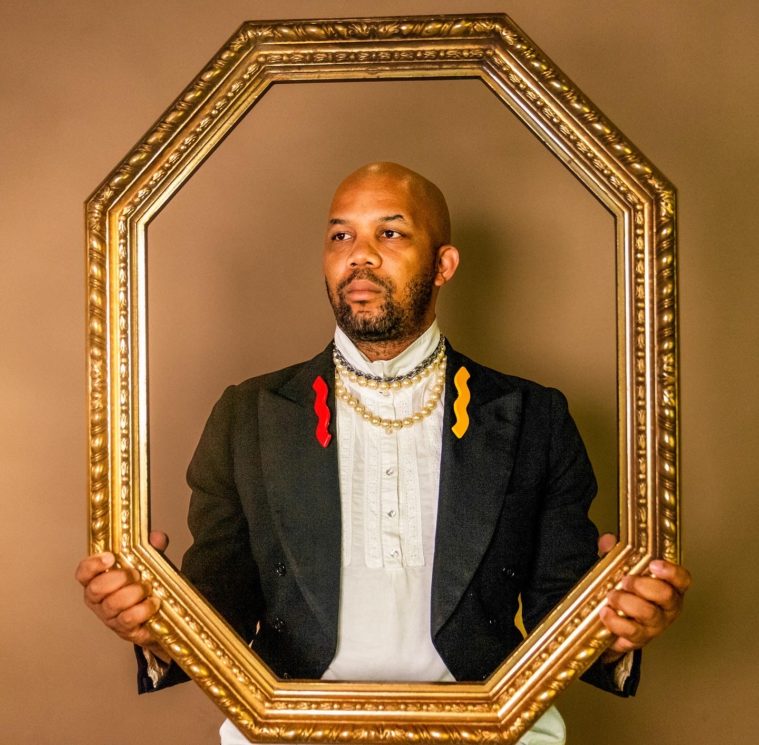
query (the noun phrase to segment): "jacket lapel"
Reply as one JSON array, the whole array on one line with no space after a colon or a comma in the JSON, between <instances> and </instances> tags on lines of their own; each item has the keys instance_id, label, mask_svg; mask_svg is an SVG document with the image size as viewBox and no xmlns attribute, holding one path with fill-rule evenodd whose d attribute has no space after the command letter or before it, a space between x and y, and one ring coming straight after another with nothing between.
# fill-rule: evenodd
<instances>
[{"instance_id":1,"label":"jacket lapel","mask_svg":"<svg viewBox=\"0 0 759 745\"><path fill-rule=\"evenodd\" d=\"M329 638L336 639L339 600L341 524L336 438L323 448L316 435L317 416L314 411L315 394L312 386L317 376L322 376L329 389L327 402L331 414L330 431L334 436L335 426L334 374L330 346L318 356L301 366L294 376L279 388L261 391L259 402L259 416L263 473L274 525L292 571L302 593Z\"/></svg>"},{"instance_id":2,"label":"jacket lapel","mask_svg":"<svg viewBox=\"0 0 759 745\"><path fill-rule=\"evenodd\" d=\"M431 629L433 639L455 609L479 566L494 533L513 466L522 408L521 393L486 368L481 367L449 348L448 356L439 499L434 556L431 613ZM466 366L471 376L468 382L471 398L468 410L470 420L469 427L461 439L456 438L450 429L454 423L453 405L457 394L452 378L462 365Z\"/></svg>"}]
</instances>

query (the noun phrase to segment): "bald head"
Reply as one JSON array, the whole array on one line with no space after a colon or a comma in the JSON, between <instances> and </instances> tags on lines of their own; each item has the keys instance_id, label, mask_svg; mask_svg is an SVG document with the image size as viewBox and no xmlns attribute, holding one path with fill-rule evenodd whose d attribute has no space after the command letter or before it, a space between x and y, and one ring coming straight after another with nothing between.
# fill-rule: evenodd
<instances>
[{"instance_id":1,"label":"bald head","mask_svg":"<svg viewBox=\"0 0 759 745\"><path fill-rule=\"evenodd\" d=\"M441 190L433 183L421 175L402 165L390 162L374 162L363 166L352 173L341 182L335 193L333 204L347 191L373 184L383 184L407 193L417 213L417 219L424 223L429 233L435 248L450 243L450 216L445 198Z\"/></svg>"},{"instance_id":2,"label":"bald head","mask_svg":"<svg viewBox=\"0 0 759 745\"><path fill-rule=\"evenodd\" d=\"M458 250L449 243L450 226L447 206L440 190L424 177L398 164L382 162L364 166L348 176L338 187L330 207L324 244L323 263L328 294L338 325L370 359L391 359L429 328L435 317L435 303L439 289L452 278L458 265Z\"/></svg>"}]
</instances>

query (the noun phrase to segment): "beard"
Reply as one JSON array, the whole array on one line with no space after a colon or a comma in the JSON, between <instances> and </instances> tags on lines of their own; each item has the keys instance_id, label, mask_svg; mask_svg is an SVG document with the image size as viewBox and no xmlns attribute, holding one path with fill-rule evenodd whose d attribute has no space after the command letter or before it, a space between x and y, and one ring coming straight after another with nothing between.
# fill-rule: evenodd
<instances>
[{"instance_id":1,"label":"beard","mask_svg":"<svg viewBox=\"0 0 759 745\"><path fill-rule=\"evenodd\" d=\"M406 285L403 298L395 300L396 284L390 279L379 278L371 269L357 269L348 277L340 282L333 293L327 285L327 291L337 324L351 340L367 342L394 341L419 335L424 329L424 320L431 302L434 285L434 269L432 265L427 272L416 276ZM383 288L383 302L377 311L370 315L360 311L354 312L344 295L344 290L353 280L368 280Z\"/></svg>"}]
</instances>

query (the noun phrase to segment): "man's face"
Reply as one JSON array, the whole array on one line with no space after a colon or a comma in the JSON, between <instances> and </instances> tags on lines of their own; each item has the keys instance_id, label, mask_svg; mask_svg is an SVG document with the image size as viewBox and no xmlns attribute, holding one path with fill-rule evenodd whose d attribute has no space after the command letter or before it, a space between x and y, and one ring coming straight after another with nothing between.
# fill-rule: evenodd
<instances>
[{"instance_id":1,"label":"man's face","mask_svg":"<svg viewBox=\"0 0 759 745\"><path fill-rule=\"evenodd\" d=\"M325 239L323 264L328 295L338 324L351 339L359 341L395 341L415 338L431 324L434 318L434 302L436 295L437 251L433 244L424 202L414 198L404 182L389 177L371 176L341 186L332 202Z\"/></svg>"}]
</instances>

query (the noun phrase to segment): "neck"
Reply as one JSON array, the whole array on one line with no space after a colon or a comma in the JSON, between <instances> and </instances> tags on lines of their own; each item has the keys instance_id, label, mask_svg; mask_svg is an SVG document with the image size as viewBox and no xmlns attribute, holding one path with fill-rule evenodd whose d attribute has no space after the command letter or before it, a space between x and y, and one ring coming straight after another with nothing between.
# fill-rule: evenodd
<instances>
[{"instance_id":1,"label":"neck","mask_svg":"<svg viewBox=\"0 0 759 745\"><path fill-rule=\"evenodd\" d=\"M430 317L423 320L412 329L408 329L406 333L391 339L384 339L368 340L355 337L344 328L338 324L341 331L364 357L370 362L389 361L396 358L428 332L435 322L436 318L433 312Z\"/></svg>"},{"instance_id":2,"label":"neck","mask_svg":"<svg viewBox=\"0 0 759 745\"><path fill-rule=\"evenodd\" d=\"M376 341L370 342L353 339L351 339L355 345L370 361L387 360L392 359L400 354L414 342L420 335L406 339L396 340Z\"/></svg>"}]
</instances>

